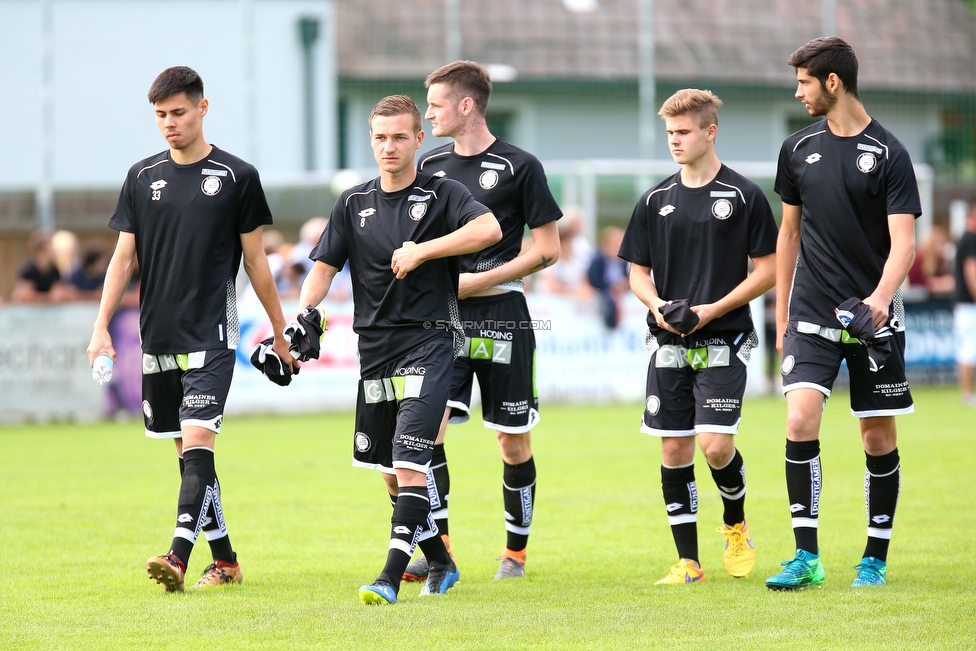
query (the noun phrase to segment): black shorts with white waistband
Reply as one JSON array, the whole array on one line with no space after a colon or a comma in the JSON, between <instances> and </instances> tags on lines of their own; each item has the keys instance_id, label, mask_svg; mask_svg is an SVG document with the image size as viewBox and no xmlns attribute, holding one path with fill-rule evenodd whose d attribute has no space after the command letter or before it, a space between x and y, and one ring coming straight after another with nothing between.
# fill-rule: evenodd
<instances>
[{"instance_id":1,"label":"black shorts with white waistband","mask_svg":"<svg viewBox=\"0 0 976 651\"><path fill-rule=\"evenodd\" d=\"M804 322L790 321L783 340L782 376L784 393L803 388L811 388L821 392L828 399L839 371L842 360L846 360L850 379L850 400L852 415L859 418L902 415L914 412L914 405L906 375L905 356L905 331L892 333L891 352L883 366L876 371L871 371L866 347L857 340L850 338L843 329L830 328Z\"/></svg>"}]
</instances>

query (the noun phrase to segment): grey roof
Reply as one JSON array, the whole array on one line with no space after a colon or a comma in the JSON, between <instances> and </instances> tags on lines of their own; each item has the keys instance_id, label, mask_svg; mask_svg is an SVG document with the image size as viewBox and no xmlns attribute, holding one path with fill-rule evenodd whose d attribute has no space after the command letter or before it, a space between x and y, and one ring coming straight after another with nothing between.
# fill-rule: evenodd
<instances>
[{"instance_id":1,"label":"grey roof","mask_svg":"<svg viewBox=\"0 0 976 651\"><path fill-rule=\"evenodd\" d=\"M597 9L584 13L571 12L561 0L458 0L461 10L462 57L486 64L506 64L516 68L520 80L609 81L636 80L638 73L638 0L596 0ZM822 0L653 0L656 75L659 81L730 83L740 85L779 85L795 78L786 61L795 48L822 34ZM856 49L860 63L860 86L868 90L966 92L976 91L976 23L961 0L836 0L836 32ZM445 0L336 0L339 69L342 78L367 79L423 78L432 70L446 62Z\"/></svg>"}]
</instances>

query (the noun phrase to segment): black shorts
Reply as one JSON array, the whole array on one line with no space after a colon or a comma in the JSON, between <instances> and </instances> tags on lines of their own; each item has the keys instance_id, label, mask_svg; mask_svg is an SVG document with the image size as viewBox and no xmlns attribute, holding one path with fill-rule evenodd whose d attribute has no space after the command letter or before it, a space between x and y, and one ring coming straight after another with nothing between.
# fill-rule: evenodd
<instances>
[{"instance_id":1,"label":"black shorts","mask_svg":"<svg viewBox=\"0 0 976 651\"><path fill-rule=\"evenodd\" d=\"M651 352L646 381L646 399L641 431L650 435L666 437L693 436L700 432L736 434L741 416L741 405L747 382L747 368L751 350L759 343L755 331L744 333L729 333L693 334L684 338L664 330L648 338L648 347Z\"/></svg>"},{"instance_id":2,"label":"black shorts","mask_svg":"<svg viewBox=\"0 0 976 651\"><path fill-rule=\"evenodd\" d=\"M222 349L184 354L153 355L143 354L143 378L142 382L143 406L146 435L153 438L180 438L182 426L199 426L219 433L227 397L233 376L235 364L235 350Z\"/></svg>"},{"instance_id":3,"label":"black shorts","mask_svg":"<svg viewBox=\"0 0 976 651\"><path fill-rule=\"evenodd\" d=\"M904 415L915 411L906 375L905 358L905 332L896 332L891 338L891 352L883 367L875 372L869 371L867 348L856 340L851 340L842 329L802 324L790 320L783 342L782 376L784 393L801 388L814 388L829 397L842 360L846 360L850 379L850 400L852 415L859 418Z\"/></svg>"},{"instance_id":4,"label":"black shorts","mask_svg":"<svg viewBox=\"0 0 976 651\"><path fill-rule=\"evenodd\" d=\"M429 341L400 359L360 379L357 401L353 461L354 466L376 469L393 475L398 467L426 473L432 457L433 447L447 403L454 352L454 335L446 331L443 336Z\"/></svg>"},{"instance_id":5,"label":"black shorts","mask_svg":"<svg viewBox=\"0 0 976 651\"><path fill-rule=\"evenodd\" d=\"M463 423L469 419L473 380L476 375L481 393L483 422L485 427L512 434L529 432L539 421L538 395L535 385L535 341L534 332L524 295L514 291L499 295L469 298L459 303L460 315L465 331L464 349L455 362L448 406L452 409L449 423Z\"/></svg>"}]
</instances>

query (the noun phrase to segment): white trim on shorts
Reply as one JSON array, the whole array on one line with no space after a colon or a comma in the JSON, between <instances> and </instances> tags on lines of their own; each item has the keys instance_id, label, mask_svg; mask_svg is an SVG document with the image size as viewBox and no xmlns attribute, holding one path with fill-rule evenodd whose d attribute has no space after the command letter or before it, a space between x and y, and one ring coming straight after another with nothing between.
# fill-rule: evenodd
<instances>
[{"instance_id":1,"label":"white trim on shorts","mask_svg":"<svg viewBox=\"0 0 976 651\"><path fill-rule=\"evenodd\" d=\"M652 436L665 437L691 437L696 436L697 432L693 429L689 430L667 430L652 428L645 425L642 420L640 431L645 434Z\"/></svg>"},{"instance_id":2,"label":"white trim on shorts","mask_svg":"<svg viewBox=\"0 0 976 651\"><path fill-rule=\"evenodd\" d=\"M806 388L814 389L824 394L828 399L832 392L826 388L811 382L799 382L783 386L782 389L784 395L790 391L797 389Z\"/></svg>"},{"instance_id":3,"label":"white trim on shorts","mask_svg":"<svg viewBox=\"0 0 976 651\"><path fill-rule=\"evenodd\" d=\"M504 426L492 423L486 420L483 421L485 427L494 430L509 434L521 434L528 433L542 420L538 410L529 408L529 422L523 426Z\"/></svg>"},{"instance_id":4,"label":"white trim on shorts","mask_svg":"<svg viewBox=\"0 0 976 651\"><path fill-rule=\"evenodd\" d=\"M358 461L353 455L352 462L352 466L354 467L372 470L377 470L386 474L395 475L395 470L391 467L385 467L380 464L371 464Z\"/></svg>"},{"instance_id":5,"label":"white trim on shorts","mask_svg":"<svg viewBox=\"0 0 976 651\"><path fill-rule=\"evenodd\" d=\"M695 430L696 434L707 433L725 434L736 435L741 421L741 415L734 425L726 425L698 424L695 425Z\"/></svg>"},{"instance_id":6,"label":"white trim on shorts","mask_svg":"<svg viewBox=\"0 0 976 651\"><path fill-rule=\"evenodd\" d=\"M429 463L423 465L412 463L411 462L394 460L393 463L394 473L396 469L402 469L411 470L427 475L429 468Z\"/></svg>"},{"instance_id":7,"label":"white trim on shorts","mask_svg":"<svg viewBox=\"0 0 976 651\"><path fill-rule=\"evenodd\" d=\"M222 414L210 420L188 419L180 421L181 427L190 426L200 427L212 431L216 434L220 434L220 427L214 427L214 421L220 420L222 423L223 416Z\"/></svg>"},{"instance_id":8,"label":"white trim on shorts","mask_svg":"<svg viewBox=\"0 0 976 651\"><path fill-rule=\"evenodd\" d=\"M905 415L910 414L915 412L914 404L907 407L898 409L886 409L862 411L856 411L851 409L852 416L859 418L894 416Z\"/></svg>"},{"instance_id":9,"label":"white trim on shorts","mask_svg":"<svg viewBox=\"0 0 976 651\"><path fill-rule=\"evenodd\" d=\"M461 416L454 416L453 413L449 417L448 424L462 424L470 420L470 407L463 402L448 400L446 406L448 409L461 411L465 414Z\"/></svg>"},{"instance_id":10,"label":"white trim on shorts","mask_svg":"<svg viewBox=\"0 0 976 651\"><path fill-rule=\"evenodd\" d=\"M174 439L182 437L182 431L168 432L157 432L150 430L147 427L145 430L145 436L149 438L156 439Z\"/></svg>"}]
</instances>

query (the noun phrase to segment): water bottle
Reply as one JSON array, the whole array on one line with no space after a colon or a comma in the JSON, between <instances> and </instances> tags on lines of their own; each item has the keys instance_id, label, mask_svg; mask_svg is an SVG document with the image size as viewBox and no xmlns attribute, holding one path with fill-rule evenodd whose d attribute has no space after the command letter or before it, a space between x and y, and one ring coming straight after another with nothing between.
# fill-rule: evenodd
<instances>
[{"instance_id":1,"label":"water bottle","mask_svg":"<svg viewBox=\"0 0 976 651\"><path fill-rule=\"evenodd\" d=\"M100 385L104 385L112 380L114 363L108 353L103 351L94 359L92 367L92 377L95 382Z\"/></svg>"}]
</instances>

